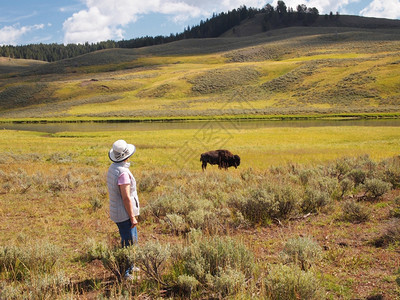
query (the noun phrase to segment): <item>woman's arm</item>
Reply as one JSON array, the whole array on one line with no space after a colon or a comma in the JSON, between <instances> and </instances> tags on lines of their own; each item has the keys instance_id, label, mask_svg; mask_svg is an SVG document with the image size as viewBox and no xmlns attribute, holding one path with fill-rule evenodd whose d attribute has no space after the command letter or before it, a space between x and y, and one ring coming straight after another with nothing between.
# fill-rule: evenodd
<instances>
[{"instance_id":1,"label":"woman's arm","mask_svg":"<svg viewBox=\"0 0 400 300\"><path fill-rule=\"evenodd\" d=\"M121 184L123 185L119 185L124 205L125 208L128 213L130 219L132 224L132 228L136 226L138 222L137 221L134 214L133 209L133 202L131 201L130 192L130 184Z\"/></svg>"}]
</instances>

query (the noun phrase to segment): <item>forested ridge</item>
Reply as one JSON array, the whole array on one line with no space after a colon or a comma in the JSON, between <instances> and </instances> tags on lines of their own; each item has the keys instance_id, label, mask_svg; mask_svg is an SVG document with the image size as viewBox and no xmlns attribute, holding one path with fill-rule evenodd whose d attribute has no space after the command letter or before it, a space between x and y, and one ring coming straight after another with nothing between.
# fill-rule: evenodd
<instances>
[{"instance_id":1,"label":"forested ridge","mask_svg":"<svg viewBox=\"0 0 400 300\"><path fill-rule=\"evenodd\" d=\"M243 21L250 18L254 18L256 14L264 13L263 24L263 31L281 27L301 24L305 26L311 25L317 20L319 13L316 8L308 8L303 4L297 6L296 10L287 7L283 1L278 1L276 8L268 4L260 9L242 6L234 10L213 15L212 18L200 22L200 24L192 27L188 26L182 33L171 34L168 36L148 36L126 40L117 41L109 40L96 43L74 44L66 44L68 45L54 43L50 44L34 44L14 46L10 45L4 45L0 47L0 56L14 58L18 58L39 60L51 62L78 56L87 53L105 49L116 48L137 48L162 44L184 39L197 38L210 38L217 37L238 25ZM334 16L331 13L330 17Z\"/></svg>"}]
</instances>

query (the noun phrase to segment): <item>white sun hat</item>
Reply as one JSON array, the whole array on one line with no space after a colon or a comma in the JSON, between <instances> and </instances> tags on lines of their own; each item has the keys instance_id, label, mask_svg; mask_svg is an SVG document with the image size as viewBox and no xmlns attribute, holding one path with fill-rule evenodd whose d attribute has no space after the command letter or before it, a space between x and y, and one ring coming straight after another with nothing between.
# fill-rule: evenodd
<instances>
[{"instance_id":1,"label":"white sun hat","mask_svg":"<svg viewBox=\"0 0 400 300\"><path fill-rule=\"evenodd\" d=\"M111 161L116 162L121 162L125 160L135 153L136 148L135 147L135 146L131 144L127 144L126 141L122 140L117 140L113 145L112 149L109 152L109 157Z\"/></svg>"}]
</instances>

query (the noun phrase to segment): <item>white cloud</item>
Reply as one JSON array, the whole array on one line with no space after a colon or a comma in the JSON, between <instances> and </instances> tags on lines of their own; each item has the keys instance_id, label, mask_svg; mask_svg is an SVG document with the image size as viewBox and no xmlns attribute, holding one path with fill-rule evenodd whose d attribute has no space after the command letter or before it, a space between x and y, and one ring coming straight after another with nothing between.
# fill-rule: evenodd
<instances>
[{"instance_id":1,"label":"white cloud","mask_svg":"<svg viewBox=\"0 0 400 300\"><path fill-rule=\"evenodd\" d=\"M167 15L175 22L184 23L192 18L209 17L215 12L227 11L238 7L242 5L249 7L260 7L266 4L265 0L225 0L221 1L209 0L197 1L199 0L138 0L134 1L130 0L86 0L86 9L80 11L74 14L64 22L63 26L64 32L64 43L79 43L103 41L109 39L123 39L124 27L135 22L141 15L152 13L159 13Z\"/></svg>"},{"instance_id":2,"label":"white cloud","mask_svg":"<svg viewBox=\"0 0 400 300\"><path fill-rule=\"evenodd\" d=\"M379 17L392 19L396 19L400 18L400 0L373 0L367 7L360 11L360 15L368 17Z\"/></svg>"},{"instance_id":3,"label":"white cloud","mask_svg":"<svg viewBox=\"0 0 400 300\"><path fill-rule=\"evenodd\" d=\"M46 26L44 24L40 24L29 26L22 26L22 27L18 24L11 26L6 26L2 28L0 28L0 45L17 45L19 41L22 36L28 33L37 30L42 29Z\"/></svg>"}]
</instances>

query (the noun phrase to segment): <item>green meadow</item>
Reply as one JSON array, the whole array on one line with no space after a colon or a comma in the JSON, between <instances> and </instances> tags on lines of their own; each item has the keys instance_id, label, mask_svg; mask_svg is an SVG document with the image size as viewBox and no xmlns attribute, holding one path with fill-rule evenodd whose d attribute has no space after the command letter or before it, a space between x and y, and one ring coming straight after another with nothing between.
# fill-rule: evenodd
<instances>
[{"instance_id":1,"label":"green meadow","mask_svg":"<svg viewBox=\"0 0 400 300\"><path fill-rule=\"evenodd\" d=\"M246 129L236 128L231 128L221 123L214 123L210 121L204 121L204 125L197 129L186 129L149 131L91 132L87 133L65 132L52 134L29 132L19 132L2 130L1 149L4 153L23 154L42 153L46 155L53 153L64 153L79 158L83 163L86 158L104 163L109 162L105 154L115 138L130 140L135 143L140 150L135 158L136 167L141 168L165 167L170 168L178 167L182 156L187 159L182 167L190 171L198 170L200 165L199 158L201 153L209 149L224 148L240 153L245 167L262 170L274 165L283 165L292 163L309 164L322 163L342 157L368 154L374 161L397 155L399 151L400 133L397 127L334 126L301 128L295 127ZM10 148L10 141L22 146Z\"/></svg>"}]
</instances>

